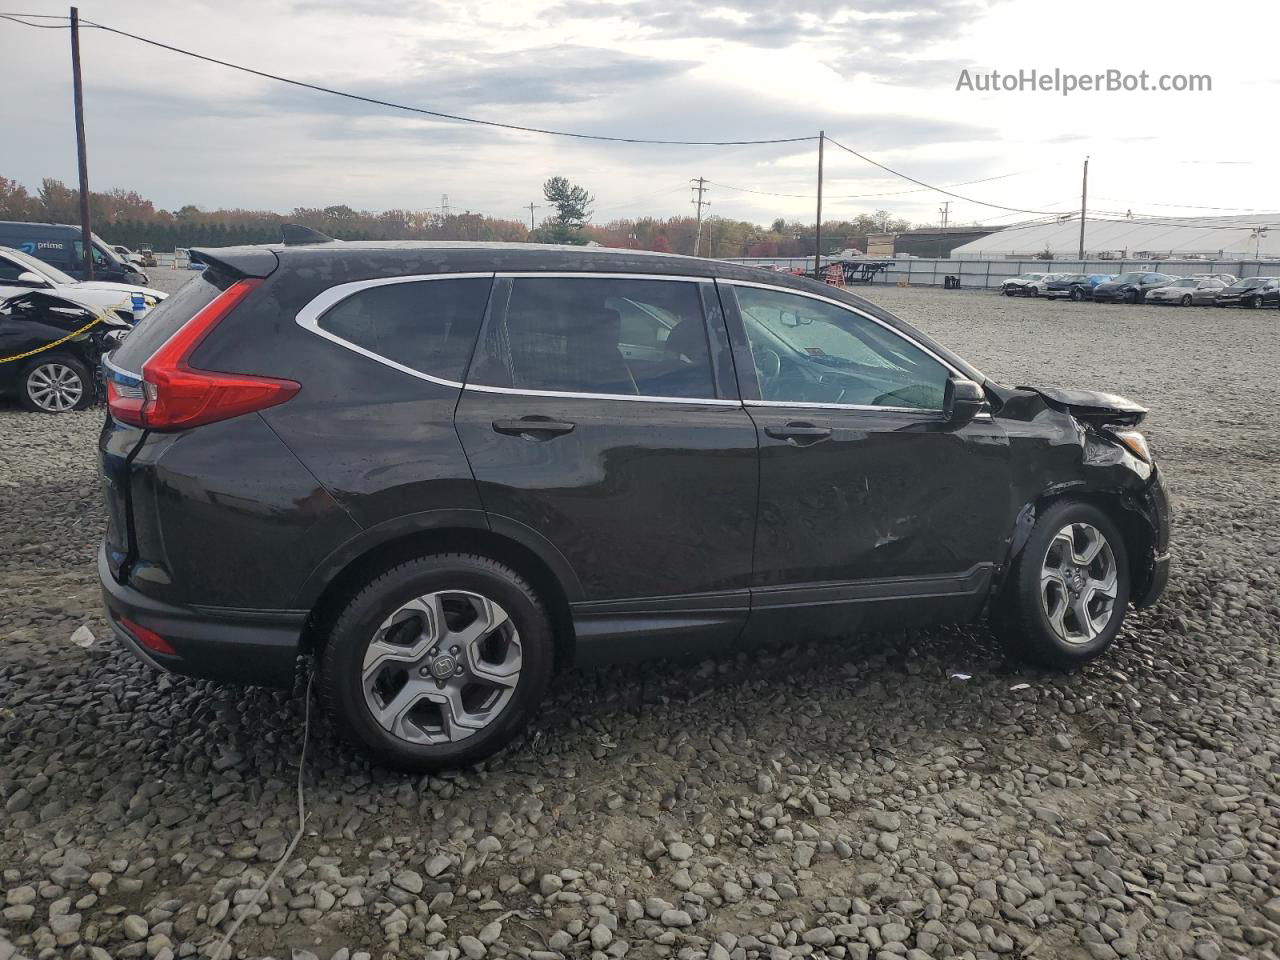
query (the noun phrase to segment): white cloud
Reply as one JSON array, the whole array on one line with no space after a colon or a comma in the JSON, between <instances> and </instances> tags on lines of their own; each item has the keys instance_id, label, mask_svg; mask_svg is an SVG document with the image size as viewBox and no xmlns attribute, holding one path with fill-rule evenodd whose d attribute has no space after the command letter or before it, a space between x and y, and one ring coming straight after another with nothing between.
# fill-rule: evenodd
<instances>
[{"instance_id":1,"label":"white cloud","mask_svg":"<svg viewBox=\"0 0 1280 960\"><path fill-rule=\"evenodd\" d=\"M1268 172L1278 139L1270 115L1278 80L1267 56L1243 56L1232 14L1207 24L1201 4L1173 0L1142 14L1095 0L1057 9L1031 0L948 0L929 4L898 0L721 0L705 7L660 0L544 0L516 3L198 0L176 4L121 0L82 9L83 16L215 56L311 82L482 118L575 131L672 139L743 139L827 132L861 151L932 183L953 183L1009 173L1019 175L957 189L957 193L1009 206L1069 210L1078 203L1079 162L1092 153L1090 192L1100 207L1189 214L1198 206L1280 209ZM753 190L812 195L816 158L811 144L718 148L594 144L432 121L276 84L96 31L85 31L84 52L92 185L132 187L167 208L188 204L273 208L344 202L361 208L429 207L447 192L454 206L515 218L552 173L582 181L596 194L598 216L686 213L690 176ZM0 145L0 172L34 187L45 174L75 180L66 34L0 23L7 133ZM955 79L963 66L975 70L1146 71L1212 74L1211 94L957 93ZM942 196L911 192L913 186L829 147L826 214L835 217L883 207L917 222L932 221ZM713 213L756 219L812 216L810 199L766 196L713 186ZM1247 4L1239 13L1254 37L1274 36L1280 17L1275 4ZM956 200L951 221L1008 218L999 211ZM64 14L55 0L27 0L28 10Z\"/></svg>"}]
</instances>

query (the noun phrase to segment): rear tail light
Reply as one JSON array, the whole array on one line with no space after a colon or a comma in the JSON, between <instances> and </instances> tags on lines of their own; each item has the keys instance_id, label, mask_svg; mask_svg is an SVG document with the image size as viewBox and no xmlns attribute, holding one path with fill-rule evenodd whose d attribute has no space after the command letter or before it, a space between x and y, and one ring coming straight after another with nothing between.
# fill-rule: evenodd
<instances>
[{"instance_id":1,"label":"rear tail light","mask_svg":"<svg viewBox=\"0 0 1280 960\"><path fill-rule=\"evenodd\" d=\"M121 422L156 430L177 430L209 423L268 408L286 401L299 391L301 385L293 380L200 370L190 366L189 358L204 339L245 297L261 283L261 279L243 279L230 286L181 327L144 365L140 384L136 386L108 380L108 407L112 416Z\"/></svg>"}]
</instances>

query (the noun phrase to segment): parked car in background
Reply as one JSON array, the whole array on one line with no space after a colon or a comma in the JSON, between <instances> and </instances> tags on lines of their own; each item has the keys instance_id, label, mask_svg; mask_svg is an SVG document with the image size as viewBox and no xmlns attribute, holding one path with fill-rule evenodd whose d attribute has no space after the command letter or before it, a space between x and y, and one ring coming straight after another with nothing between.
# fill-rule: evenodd
<instances>
[{"instance_id":1,"label":"parked car in background","mask_svg":"<svg viewBox=\"0 0 1280 960\"><path fill-rule=\"evenodd\" d=\"M22 406L34 411L60 413L89 406L99 395L100 361L104 353L117 345L128 325L113 314L99 311L49 291L35 290L10 291L0 288L0 359L17 358L0 363L0 393L16 394ZM49 349L40 349L65 338L70 334L77 335Z\"/></svg>"},{"instance_id":2,"label":"parked car in background","mask_svg":"<svg viewBox=\"0 0 1280 960\"><path fill-rule=\"evenodd\" d=\"M1213 304L1221 291L1228 286L1220 280L1212 278L1201 278L1191 277L1177 279L1173 283L1150 290L1146 295L1146 302L1156 304L1174 304L1185 306Z\"/></svg>"},{"instance_id":3,"label":"parked car in background","mask_svg":"<svg viewBox=\"0 0 1280 960\"><path fill-rule=\"evenodd\" d=\"M132 299L135 292L142 295L144 312L168 297L164 292L144 286L99 280L80 281L22 251L0 246L0 295L27 289L45 290L97 309L113 311L129 322L140 317L134 310Z\"/></svg>"},{"instance_id":4,"label":"parked car in background","mask_svg":"<svg viewBox=\"0 0 1280 960\"><path fill-rule=\"evenodd\" d=\"M1240 279L1229 285L1218 294L1215 305L1220 307L1235 306L1243 306L1251 308L1258 308L1280 305L1280 277L1250 277Z\"/></svg>"},{"instance_id":5,"label":"parked car in background","mask_svg":"<svg viewBox=\"0 0 1280 960\"><path fill-rule=\"evenodd\" d=\"M1215 273L1213 274L1193 274L1192 276L1197 279L1213 279L1221 281L1226 285L1233 283L1238 279L1236 275L1225 273Z\"/></svg>"},{"instance_id":6,"label":"parked car in background","mask_svg":"<svg viewBox=\"0 0 1280 960\"><path fill-rule=\"evenodd\" d=\"M140 262L140 257L126 246L119 244L112 244L111 248L121 260L138 265Z\"/></svg>"},{"instance_id":7,"label":"parked car in background","mask_svg":"<svg viewBox=\"0 0 1280 960\"><path fill-rule=\"evenodd\" d=\"M80 227L62 224L30 223L15 221L0 221L0 245L18 249L54 267L78 280L86 279L83 273L83 247ZM149 285L149 277L135 265L124 260L95 233L92 237L92 253L94 264L94 280Z\"/></svg>"},{"instance_id":8,"label":"parked car in background","mask_svg":"<svg viewBox=\"0 0 1280 960\"><path fill-rule=\"evenodd\" d=\"M1002 281L999 287L1000 292L1007 296L1021 295L1024 291L1024 286L1041 280L1047 275L1043 273L1027 273Z\"/></svg>"},{"instance_id":9,"label":"parked car in background","mask_svg":"<svg viewBox=\"0 0 1280 960\"><path fill-rule=\"evenodd\" d=\"M1111 279L1111 275L1101 274L1059 274L1045 284L1043 295L1050 299L1068 298L1077 301L1091 299L1093 289L1100 283Z\"/></svg>"},{"instance_id":10,"label":"parked car in background","mask_svg":"<svg viewBox=\"0 0 1280 960\"><path fill-rule=\"evenodd\" d=\"M1093 291L1093 299L1098 302L1108 302L1143 303L1148 292L1159 287L1169 284L1180 278L1155 272L1134 271L1122 274L1110 280L1098 284Z\"/></svg>"},{"instance_id":11,"label":"parked car in background","mask_svg":"<svg viewBox=\"0 0 1280 960\"><path fill-rule=\"evenodd\" d=\"M555 666L723 651L891 625L970 621L986 612L1011 651L1061 669L1098 657L1116 638L1129 607L1154 603L1168 581L1169 507L1161 473L1137 427L1147 411L1122 397L1085 390L1004 387L899 318L842 288L720 261L632 251L521 245L315 242L195 251L208 267L158 308L105 361L109 415L98 441L109 517L97 564L110 624L123 645L154 668L231 682L293 685L298 655L315 656L318 696L339 732L384 764L418 771L475 762L508 744L536 713Z\"/></svg>"}]
</instances>

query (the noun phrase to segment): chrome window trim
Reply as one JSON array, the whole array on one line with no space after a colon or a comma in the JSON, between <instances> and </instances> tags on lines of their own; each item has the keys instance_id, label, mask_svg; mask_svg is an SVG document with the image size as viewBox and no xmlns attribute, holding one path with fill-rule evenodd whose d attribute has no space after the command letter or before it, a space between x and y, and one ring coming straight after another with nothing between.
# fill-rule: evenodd
<instances>
[{"instance_id":1,"label":"chrome window trim","mask_svg":"<svg viewBox=\"0 0 1280 960\"><path fill-rule=\"evenodd\" d=\"M874 323L900 338L912 346L918 349L956 375L969 380L969 376L930 349L891 325L853 306L822 295L788 288L762 282L729 279L716 281L728 285L758 288L807 298L830 304Z\"/></svg>"},{"instance_id":2,"label":"chrome window trim","mask_svg":"<svg viewBox=\"0 0 1280 960\"><path fill-rule=\"evenodd\" d=\"M745 400L744 405L748 407L817 409L910 414L937 421L943 417L943 411L933 409L831 403L814 402L754 400ZM975 415L974 420L992 420L992 413L984 411Z\"/></svg>"},{"instance_id":3,"label":"chrome window trim","mask_svg":"<svg viewBox=\"0 0 1280 960\"><path fill-rule=\"evenodd\" d=\"M567 279L580 278L654 280L661 281L715 283L715 277L709 277L673 274L674 275L615 272L605 272L590 270L580 271L536 271L496 272L495 277L499 279L530 279L534 278Z\"/></svg>"},{"instance_id":4,"label":"chrome window trim","mask_svg":"<svg viewBox=\"0 0 1280 960\"><path fill-rule=\"evenodd\" d=\"M404 275L355 281L332 286L323 291L302 307L295 318L298 325L306 330L376 362L416 378L439 385L457 388L464 386L461 382L438 377L419 371L362 347L320 327L319 320L324 313L339 303L364 290L387 285L457 279L493 279L493 272L444 273L423 275Z\"/></svg>"},{"instance_id":5,"label":"chrome window trim","mask_svg":"<svg viewBox=\"0 0 1280 960\"><path fill-rule=\"evenodd\" d=\"M631 395L511 388L468 383L464 386L464 390L497 394L527 396L554 399L584 399L619 400L649 403L669 403L691 405L704 405L734 407L743 407L743 401L719 398L709 398L667 397L643 395Z\"/></svg>"}]
</instances>

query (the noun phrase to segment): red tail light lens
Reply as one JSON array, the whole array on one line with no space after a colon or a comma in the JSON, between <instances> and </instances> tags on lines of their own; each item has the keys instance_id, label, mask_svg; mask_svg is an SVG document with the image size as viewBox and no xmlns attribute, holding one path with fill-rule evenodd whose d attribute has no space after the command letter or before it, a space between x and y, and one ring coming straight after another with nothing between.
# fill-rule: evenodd
<instances>
[{"instance_id":1,"label":"red tail light lens","mask_svg":"<svg viewBox=\"0 0 1280 960\"><path fill-rule=\"evenodd\" d=\"M159 634L126 618L120 617L119 622L142 646L154 652L166 655L176 655L176 650Z\"/></svg>"},{"instance_id":2,"label":"red tail light lens","mask_svg":"<svg viewBox=\"0 0 1280 960\"><path fill-rule=\"evenodd\" d=\"M300 390L300 384L292 380L199 370L189 366L189 358L204 339L246 296L263 282L259 279L245 279L236 282L202 309L163 345L143 366L141 389L108 381L108 406L112 416L123 422L156 430L173 430L189 428L265 409L286 401Z\"/></svg>"}]
</instances>

